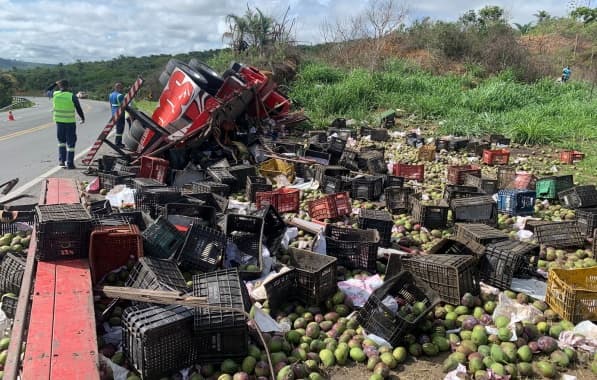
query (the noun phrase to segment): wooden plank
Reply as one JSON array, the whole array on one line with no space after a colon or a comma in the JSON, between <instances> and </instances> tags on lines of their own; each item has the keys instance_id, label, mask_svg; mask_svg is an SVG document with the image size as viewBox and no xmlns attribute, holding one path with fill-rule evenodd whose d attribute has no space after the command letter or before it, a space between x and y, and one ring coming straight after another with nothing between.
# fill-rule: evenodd
<instances>
[{"instance_id":1,"label":"wooden plank","mask_svg":"<svg viewBox=\"0 0 597 380\"><path fill-rule=\"evenodd\" d=\"M108 298L117 298L134 301L153 303L170 305L173 304L194 307L202 307L207 306L207 297L186 296L174 291L150 290L127 287L107 286L96 287L95 291Z\"/></svg>"},{"instance_id":2,"label":"wooden plank","mask_svg":"<svg viewBox=\"0 0 597 380\"><path fill-rule=\"evenodd\" d=\"M51 360L52 350L52 339L54 318L55 288L56 265L52 263L42 262L38 262L37 266L35 286L32 301L31 313L25 355L23 363L23 379L50 379Z\"/></svg>"},{"instance_id":3,"label":"wooden plank","mask_svg":"<svg viewBox=\"0 0 597 380\"><path fill-rule=\"evenodd\" d=\"M56 279L53 336L52 342L51 379L73 379L90 380L99 379L99 359L98 352L90 271L88 261L84 259L71 260L56 262Z\"/></svg>"}]
</instances>

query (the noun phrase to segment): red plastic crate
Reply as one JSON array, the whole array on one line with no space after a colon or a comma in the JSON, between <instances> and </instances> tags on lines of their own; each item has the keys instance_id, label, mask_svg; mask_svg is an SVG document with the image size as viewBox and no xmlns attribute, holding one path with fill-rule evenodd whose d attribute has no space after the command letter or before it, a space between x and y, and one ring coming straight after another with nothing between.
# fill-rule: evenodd
<instances>
[{"instance_id":1,"label":"red plastic crate","mask_svg":"<svg viewBox=\"0 0 597 380\"><path fill-rule=\"evenodd\" d=\"M485 149L487 150L483 150L483 155L482 160L484 164L491 165L507 165L509 161L510 151L506 149L489 150Z\"/></svg>"},{"instance_id":2,"label":"red plastic crate","mask_svg":"<svg viewBox=\"0 0 597 380\"><path fill-rule=\"evenodd\" d=\"M266 192L257 192L255 195L255 202L258 209L259 209L268 205L272 205L278 213L293 212L298 212L300 204L300 190L297 189L281 188L277 190Z\"/></svg>"},{"instance_id":3,"label":"red plastic crate","mask_svg":"<svg viewBox=\"0 0 597 380\"><path fill-rule=\"evenodd\" d=\"M514 189L531 190L535 189L536 178L533 174L525 172L517 172L514 180L512 185Z\"/></svg>"},{"instance_id":4,"label":"red plastic crate","mask_svg":"<svg viewBox=\"0 0 597 380\"><path fill-rule=\"evenodd\" d=\"M578 151L572 150L566 150L560 152L560 159L561 163L570 164L572 164L577 161L584 159L585 155L584 153Z\"/></svg>"},{"instance_id":5,"label":"red plastic crate","mask_svg":"<svg viewBox=\"0 0 597 380\"><path fill-rule=\"evenodd\" d=\"M120 267L127 265L131 256L138 258L143 256L143 242L139 228L135 225L123 225L119 226L100 226L93 229L90 238L89 261L93 284L97 283L106 274Z\"/></svg>"},{"instance_id":6,"label":"red plastic crate","mask_svg":"<svg viewBox=\"0 0 597 380\"><path fill-rule=\"evenodd\" d=\"M340 216L348 215L352 212L350 196L348 192L342 192L328 195L315 200L308 203L308 208L309 216L313 219L320 220L336 218Z\"/></svg>"},{"instance_id":7,"label":"red plastic crate","mask_svg":"<svg viewBox=\"0 0 597 380\"><path fill-rule=\"evenodd\" d=\"M397 163L393 167L393 175L396 176L403 177L407 180L415 180L423 183L424 177L424 164L418 165L413 165Z\"/></svg>"},{"instance_id":8,"label":"red plastic crate","mask_svg":"<svg viewBox=\"0 0 597 380\"><path fill-rule=\"evenodd\" d=\"M481 168L476 165L453 165L448 167L448 183L456 185L463 185L466 173L474 176L481 177Z\"/></svg>"},{"instance_id":9,"label":"red plastic crate","mask_svg":"<svg viewBox=\"0 0 597 380\"><path fill-rule=\"evenodd\" d=\"M156 180L164 184L168 173L169 163L167 160L154 157L142 156L140 162L141 164L139 172L138 177L145 178L151 178Z\"/></svg>"}]
</instances>

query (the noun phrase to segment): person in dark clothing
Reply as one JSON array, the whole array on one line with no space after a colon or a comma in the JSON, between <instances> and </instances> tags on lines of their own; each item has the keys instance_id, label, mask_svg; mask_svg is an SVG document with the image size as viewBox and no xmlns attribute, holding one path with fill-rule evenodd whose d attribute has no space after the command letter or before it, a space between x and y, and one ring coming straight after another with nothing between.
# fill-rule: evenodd
<instances>
[{"instance_id":1,"label":"person in dark clothing","mask_svg":"<svg viewBox=\"0 0 597 380\"><path fill-rule=\"evenodd\" d=\"M76 137L76 121L75 112L79 115L81 124L85 122L85 117L77 96L68 90L69 85L67 80L63 79L50 86L49 90L53 90L56 86L59 90L54 90L52 98L53 106L53 119L56 123L57 127L58 151L59 155L59 165L69 169L75 169L74 161Z\"/></svg>"},{"instance_id":2,"label":"person in dark clothing","mask_svg":"<svg viewBox=\"0 0 597 380\"><path fill-rule=\"evenodd\" d=\"M116 114L117 110L119 109L124 99L124 95L122 93L123 88L122 83L118 82L114 84L114 90L109 96L109 100L111 108L112 115ZM116 123L116 128L115 145L120 148L124 148L122 141L123 134L125 125L125 112L123 112L119 118Z\"/></svg>"}]
</instances>

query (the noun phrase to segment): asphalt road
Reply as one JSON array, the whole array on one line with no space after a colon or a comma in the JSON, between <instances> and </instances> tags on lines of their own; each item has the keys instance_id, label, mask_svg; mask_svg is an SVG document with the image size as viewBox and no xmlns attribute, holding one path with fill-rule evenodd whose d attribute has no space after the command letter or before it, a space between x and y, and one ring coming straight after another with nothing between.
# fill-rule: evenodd
<instances>
[{"instance_id":1,"label":"asphalt road","mask_svg":"<svg viewBox=\"0 0 597 380\"><path fill-rule=\"evenodd\" d=\"M58 162L58 153L55 124L52 120L51 103L48 98L38 97L28 97L35 103L34 107L23 109L13 110L15 121L8 121L7 112L0 112L0 183L19 177L19 183L15 186L15 191L24 185L43 177L56 173ZM108 101L81 100L81 105L85 114L86 120L84 124L77 123L77 134L76 155L87 149L95 140L110 118L110 110ZM81 166L80 159L75 163Z\"/></svg>"}]
</instances>

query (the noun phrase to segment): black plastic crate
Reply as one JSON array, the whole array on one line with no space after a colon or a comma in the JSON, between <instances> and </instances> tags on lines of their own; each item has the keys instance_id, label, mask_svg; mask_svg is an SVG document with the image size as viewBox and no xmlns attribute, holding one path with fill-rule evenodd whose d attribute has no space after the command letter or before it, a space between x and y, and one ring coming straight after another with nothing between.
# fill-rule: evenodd
<instances>
[{"instance_id":1,"label":"black plastic crate","mask_svg":"<svg viewBox=\"0 0 597 380\"><path fill-rule=\"evenodd\" d=\"M351 196L353 199L376 200L382 195L383 191L383 176L367 176L355 177L352 182Z\"/></svg>"},{"instance_id":2,"label":"black plastic crate","mask_svg":"<svg viewBox=\"0 0 597 380\"><path fill-rule=\"evenodd\" d=\"M390 136L387 129L383 128L373 128L375 129L371 129L371 131L370 135L371 141L375 141L384 142L389 140Z\"/></svg>"},{"instance_id":3,"label":"black plastic crate","mask_svg":"<svg viewBox=\"0 0 597 380\"><path fill-rule=\"evenodd\" d=\"M388 170L387 169L387 164L384 159L383 157L372 157L368 159L367 160L367 171L372 174L386 174Z\"/></svg>"},{"instance_id":4,"label":"black plastic crate","mask_svg":"<svg viewBox=\"0 0 597 380\"><path fill-rule=\"evenodd\" d=\"M3 295L0 299L1 307L2 310L9 319L13 319L16 313L16 311L18 303L18 293L14 293L17 295L15 296L8 294Z\"/></svg>"},{"instance_id":5,"label":"black plastic crate","mask_svg":"<svg viewBox=\"0 0 597 380\"><path fill-rule=\"evenodd\" d=\"M544 223L534 227L534 234L539 244L558 248L573 247L584 247L584 239L576 221L561 221L563 222Z\"/></svg>"},{"instance_id":6,"label":"black plastic crate","mask_svg":"<svg viewBox=\"0 0 597 380\"><path fill-rule=\"evenodd\" d=\"M114 166L118 157L116 156L106 155L102 155L102 157L101 158L97 160L98 164L98 170L101 172L110 172L114 170Z\"/></svg>"},{"instance_id":7,"label":"black plastic crate","mask_svg":"<svg viewBox=\"0 0 597 380\"><path fill-rule=\"evenodd\" d=\"M323 143L327 142L327 131L319 130L311 130L313 131L309 131L309 142L318 143Z\"/></svg>"},{"instance_id":8,"label":"black plastic crate","mask_svg":"<svg viewBox=\"0 0 597 380\"><path fill-rule=\"evenodd\" d=\"M597 188L593 185L581 185L583 186L578 186L559 192L558 195L559 200L568 208L586 208L593 207L597 206Z\"/></svg>"},{"instance_id":9,"label":"black plastic crate","mask_svg":"<svg viewBox=\"0 0 597 380\"><path fill-rule=\"evenodd\" d=\"M524 255L520 254L509 249L510 242L505 241L500 243L492 244L487 245L485 255L481 258L480 263L481 280L489 285L496 287L503 290L511 287L512 277L527 267Z\"/></svg>"},{"instance_id":10,"label":"black plastic crate","mask_svg":"<svg viewBox=\"0 0 597 380\"><path fill-rule=\"evenodd\" d=\"M37 245L36 258L41 261L48 261L60 259L85 258L88 256L88 252L89 238L92 226L92 219L90 215L83 205L79 204L58 204L54 205L40 205L36 207L38 222L36 235L37 239Z\"/></svg>"},{"instance_id":11,"label":"black plastic crate","mask_svg":"<svg viewBox=\"0 0 597 380\"><path fill-rule=\"evenodd\" d=\"M377 250L379 246L379 233L375 230L365 230L350 228L340 227L328 224L325 228L326 245L327 255L338 258L338 264L350 269L363 269L368 271L374 273L376 269Z\"/></svg>"},{"instance_id":12,"label":"black plastic crate","mask_svg":"<svg viewBox=\"0 0 597 380\"><path fill-rule=\"evenodd\" d=\"M216 227L216 209L210 206L191 203L167 203L164 208L164 215L169 222L177 226L188 227L192 224L199 224L208 227Z\"/></svg>"},{"instance_id":13,"label":"black plastic crate","mask_svg":"<svg viewBox=\"0 0 597 380\"><path fill-rule=\"evenodd\" d=\"M166 185L152 178L137 178L137 177L131 179L130 184L136 191L136 193L142 192L146 190L146 189L160 187L166 187Z\"/></svg>"},{"instance_id":14,"label":"black plastic crate","mask_svg":"<svg viewBox=\"0 0 597 380\"><path fill-rule=\"evenodd\" d=\"M281 247L281 242L287 228L287 226L285 222L273 206L269 205L253 211L250 215L262 218L264 226L263 231L266 246L267 246L272 256L276 254Z\"/></svg>"},{"instance_id":15,"label":"black plastic crate","mask_svg":"<svg viewBox=\"0 0 597 380\"><path fill-rule=\"evenodd\" d=\"M373 168L378 168L383 161L385 165L384 156L384 152L380 150L369 150L365 147L363 147L360 154L357 157L357 165L359 170L366 171L370 171L370 166ZM382 173L385 174L385 172Z\"/></svg>"},{"instance_id":16,"label":"black plastic crate","mask_svg":"<svg viewBox=\"0 0 597 380\"><path fill-rule=\"evenodd\" d=\"M397 213L401 213L409 211L411 207L410 198L411 195L414 194L414 189L410 187L389 187L384 190L385 196L386 209L393 214Z\"/></svg>"},{"instance_id":17,"label":"black plastic crate","mask_svg":"<svg viewBox=\"0 0 597 380\"><path fill-rule=\"evenodd\" d=\"M477 223L456 223L454 227L454 233L459 239L472 240L482 245L508 240L509 236L504 232L485 224Z\"/></svg>"},{"instance_id":18,"label":"black plastic crate","mask_svg":"<svg viewBox=\"0 0 597 380\"><path fill-rule=\"evenodd\" d=\"M225 254L227 242L224 233L215 229L199 224L193 224L190 228L186 235L185 240L177 256L177 260L181 267L187 270L198 270L204 272L210 272L215 270L222 265Z\"/></svg>"},{"instance_id":19,"label":"black plastic crate","mask_svg":"<svg viewBox=\"0 0 597 380\"><path fill-rule=\"evenodd\" d=\"M89 206L89 210L92 216L95 217L103 217L111 214L113 210L112 209L110 202L107 200L99 200L101 201L96 201L92 202Z\"/></svg>"},{"instance_id":20,"label":"black plastic crate","mask_svg":"<svg viewBox=\"0 0 597 380\"><path fill-rule=\"evenodd\" d=\"M265 177L255 176L248 176L246 179L246 197L249 202L254 203L255 201L255 193L260 192L272 191L273 188L272 185L267 183L267 179Z\"/></svg>"},{"instance_id":21,"label":"black plastic crate","mask_svg":"<svg viewBox=\"0 0 597 380\"><path fill-rule=\"evenodd\" d=\"M391 238L392 228L394 224L392 216L388 211L380 210L360 209L358 220L358 227L363 230L374 229L378 231L380 236L380 246L385 247L389 247L391 244Z\"/></svg>"},{"instance_id":22,"label":"black plastic crate","mask_svg":"<svg viewBox=\"0 0 597 380\"><path fill-rule=\"evenodd\" d=\"M219 362L228 358L238 359L246 356L248 349L248 336L247 319L244 313L250 310L250 302L247 290L236 269L226 269L193 276L193 295L199 297L206 297L208 305L216 307L232 308L236 310L219 310L215 308L195 308L194 318L195 344L202 362Z\"/></svg>"},{"instance_id":23,"label":"black plastic crate","mask_svg":"<svg viewBox=\"0 0 597 380\"><path fill-rule=\"evenodd\" d=\"M485 250L485 246L473 240L456 237L451 238L445 238L441 240L430 249L427 253L430 255L444 254L453 255L466 255L479 257L483 255Z\"/></svg>"},{"instance_id":24,"label":"black plastic crate","mask_svg":"<svg viewBox=\"0 0 597 380\"><path fill-rule=\"evenodd\" d=\"M162 208L168 203L174 203L179 201L183 198L180 189L173 187L153 187L151 188L147 188L142 191L135 194L135 200L136 208L146 212L154 219L158 217Z\"/></svg>"},{"instance_id":25,"label":"black plastic crate","mask_svg":"<svg viewBox=\"0 0 597 380\"><path fill-rule=\"evenodd\" d=\"M498 191L498 200L497 204L499 212L514 216L532 216L534 213L534 209L536 197L535 191L507 189Z\"/></svg>"},{"instance_id":26,"label":"black plastic crate","mask_svg":"<svg viewBox=\"0 0 597 380\"><path fill-rule=\"evenodd\" d=\"M185 294L189 292L186 282L175 261L171 260L164 260L147 257L140 257L130 272L129 276L125 282L125 286L140 289L154 290L175 291Z\"/></svg>"},{"instance_id":27,"label":"black plastic crate","mask_svg":"<svg viewBox=\"0 0 597 380\"><path fill-rule=\"evenodd\" d=\"M294 268L290 268L271 277L263 284L270 309L273 310L279 310L295 296L296 282L296 272Z\"/></svg>"},{"instance_id":28,"label":"black plastic crate","mask_svg":"<svg viewBox=\"0 0 597 380\"><path fill-rule=\"evenodd\" d=\"M325 175L320 183L320 188L324 193L328 194L332 194L347 191L351 191L352 187L352 178L347 176L338 176L334 177Z\"/></svg>"},{"instance_id":29,"label":"black plastic crate","mask_svg":"<svg viewBox=\"0 0 597 380\"><path fill-rule=\"evenodd\" d=\"M384 190L389 187L402 187L404 186L405 178L400 176L388 175L387 175L382 178L384 179L383 184Z\"/></svg>"},{"instance_id":30,"label":"black plastic crate","mask_svg":"<svg viewBox=\"0 0 597 380\"><path fill-rule=\"evenodd\" d=\"M400 344L404 335L415 330L420 321L441 301L440 296L424 282L408 272L404 271L397 275L385 280L384 284L372 293L357 315L357 321L367 332L382 337L394 347ZM404 300L397 313L392 312L383 302L387 296ZM408 311L417 301L425 304L426 308L421 314L417 315L411 320L407 319Z\"/></svg>"},{"instance_id":31,"label":"black plastic crate","mask_svg":"<svg viewBox=\"0 0 597 380\"><path fill-rule=\"evenodd\" d=\"M522 278L527 278L532 275L535 275L538 263L541 247L537 244L527 242L511 240L506 240L491 244L487 247L491 247L493 251L500 250L508 252L510 254L515 254L521 257L520 266L514 271L514 276Z\"/></svg>"},{"instance_id":32,"label":"black plastic crate","mask_svg":"<svg viewBox=\"0 0 597 380\"><path fill-rule=\"evenodd\" d=\"M221 196L228 197L230 194L230 186L227 184L218 182L210 181L202 181L200 182L194 182L192 185L192 189L193 193L213 193Z\"/></svg>"},{"instance_id":33,"label":"black plastic crate","mask_svg":"<svg viewBox=\"0 0 597 380\"><path fill-rule=\"evenodd\" d=\"M210 206L216 209L217 212L222 213L226 212L228 205L229 199L218 194L207 192L200 192L198 193L185 194L185 198L192 202Z\"/></svg>"},{"instance_id":34,"label":"black plastic crate","mask_svg":"<svg viewBox=\"0 0 597 380\"><path fill-rule=\"evenodd\" d=\"M276 141L273 145L273 149L276 153L285 154L283 153L289 154L293 154L300 155L300 154L303 149L303 145L295 142L287 141Z\"/></svg>"},{"instance_id":35,"label":"black plastic crate","mask_svg":"<svg viewBox=\"0 0 597 380\"><path fill-rule=\"evenodd\" d=\"M449 206L444 200L434 201L427 201L431 203L427 204L422 199L422 194L415 194L409 197L412 204L412 215L415 222L420 224L426 228L431 229L442 229L447 227Z\"/></svg>"},{"instance_id":36,"label":"black plastic crate","mask_svg":"<svg viewBox=\"0 0 597 380\"><path fill-rule=\"evenodd\" d=\"M36 211L4 211L3 218L0 222L0 235L3 235L9 233L15 234L19 231L30 231L36 223L37 219L37 215Z\"/></svg>"},{"instance_id":37,"label":"black plastic crate","mask_svg":"<svg viewBox=\"0 0 597 380\"><path fill-rule=\"evenodd\" d=\"M497 227L497 217L498 219L497 205L491 196L487 195L464 198L459 198L451 200L450 207L453 213L452 214L453 222L484 223L492 226Z\"/></svg>"},{"instance_id":38,"label":"black plastic crate","mask_svg":"<svg viewBox=\"0 0 597 380\"><path fill-rule=\"evenodd\" d=\"M123 350L129 362L140 374L143 379L158 379L193 365L198 361L198 352L193 334L193 314L191 308L175 305L138 307L129 307L124 310L122 317L122 324Z\"/></svg>"},{"instance_id":39,"label":"black plastic crate","mask_svg":"<svg viewBox=\"0 0 597 380\"><path fill-rule=\"evenodd\" d=\"M465 138L451 138L449 142L449 148L448 150L452 151L456 151L464 149L468 144L470 140L471 139Z\"/></svg>"},{"instance_id":40,"label":"black plastic crate","mask_svg":"<svg viewBox=\"0 0 597 380\"><path fill-rule=\"evenodd\" d=\"M112 189L118 185L126 185L131 183L131 181L135 176L135 174L129 174L115 173L111 172L109 173L101 172L97 173L99 180L100 184L100 188L108 190Z\"/></svg>"},{"instance_id":41,"label":"black plastic crate","mask_svg":"<svg viewBox=\"0 0 597 380\"><path fill-rule=\"evenodd\" d=\"M475 256L441 254L443 255L430 255L408 256L402 258L401 263L402 269L409 272L426 283L434 290L438 293L442 301L454 305L459 304L464 294L469 293L476 295L480 295L480 276L478 268L478 260Z\"/></svg>"},{"instance_id":42,"label":"black plastic crate","mask_svg":"<svg viewBox=\"0 0 597 380\"><path fill-rule=\"evenodd\" d=\"M336 165L315 165L314 178L317 181L321 184L326 176L329 177L346 176L350 175L350 170L342 166Z\"/></svg>"},{"instance_id":43,"label":"black plastic crate","mask_svg":"<svg viewBox=\"0 0 597 380\"><path fill-rule=\"evenodd\" d=\"M239 255L236 259L229 257L227 252L227 260L233 260L236 265L244 267L250 265L255 265L258 270L252 271L245 269L239 270L240 275L243 280L254 279L259 278L263 269L262 245L263 231L263 218L253 216L234 214L228 214L225 216L224 229L229 244L232 243L236 246L235 252Z\"/></svg>"},{"instance_id":44,"label":"black plastic crate","mask_svg":"<svg viewBox=\"0 0 597 380\"><path fill-rule=\"evenodd\" d=\"M328 146L327 151L329 153L333 156L336 156L337 159L340 158L345 148L346 142L347 141L339 138L332 137Z\"/></svg>"},{"instance_id":45,"label":"black plastic crate","mask_svg":"<svg viewBox=\"0 0 597 380\"><path fill-rule=\"evenodd\" d=\"M180 248L184 242L185 235L173 225L164 217L160 216L150 225L143 231L142 235L143 239L144 255L149 257L161 259L168 259L172 257L176 257Z\"/></svg>"},{"instance_id":46,"label":"black plastic crate","mask_svg":"<svg viewBox=\"0 0 597 380\"><path fill-rule=\"evenodd\" d=\"M449 205L453 199L474 197L475 196L483 195L479 188L475 186L453 185L447 184L444 189L443 198Z\"/></svg>"},{"instance_id":47,"label":"black plastic crate","mask_svg":"<svg viewBox=\"0 0 597 380\"><path fill-rule=\"evenodd\" d=\"M243 190L247 182L247 178L251 176L255 177L257 174L255 166L249 165L236 165L228 168L228 172L237 179L232 189L233 191L237 192Z\"/></svg>"},{"instance_id":48,"label":"black plastic crate","mask_svg":"<svg viewBox=\"0 0 597 380\"><path fill-rule=\"evenodd\" d=\"M295 268L296 276L296 288L292 295L300 301L310 305L318 305L334 294L337 288L337 258L312 252L305 250L293 248L289 248L288 253L290 257L289 265Z\"/></svg>"},{"instance_id":49,"label":"black plastic crate","mask_svg":"<svg viewBox=\"0 0 597 380\"><path fill-rule=\"evenodd\" d=\"M485 193L490 195L497 193L499 189L498 184L498 179L492 179L483 177L479 177L474 175L466 174L464 177L464 185L473 186L479 189Z\"/></svg>"},{"instance_id":50,"label":"black plastic crate","mask_svg":"<svg viewBox=\"0 0 597 380\"><path fill-rule=\"evenodd\" d=\"M122 225L122 221L126 222L124 224L134 224L138 226L141 231L146 230L146 224L141 211L127 211L122 208L118 214L114 213L108 217L102 218L102 225L107 225L103 223L107 219L111 220L116 223L117 220L119 224L112 224L110 225Z\"/></svg>"},{"instance_id":51,"label":"black plastic crate","mask_svg":"<svg viewBox=\"0 0 597 380\"><path fill-rule=\"evenodd\" d=\"M356 150L348 148L345 148L339 160L339 164L351 170L359 170L357 158L358 159L359 152Z\"/></svg>"},{"instance_id":52,"label":"black plastic crate","mask_svg":"<svg viewBox=\"0 0 597 380\"><path fill-rule=\"evenodd\" d=\"M593 231L597 228L597 208L589 208L587 209L577 209L575 212L578 225L581 232L584 236L590 237L593 235Z\"/></svg>"},{"instance_id":53,"label":"black plastic crate","mask_svg":"<svg viewBox=\"0 0 597 380\"><path fill-rule=\"evenodd\" d=\"M12 293L19 296L24 271L26 263L26 256L19 254L8 252L4 258L0 267L0 292L5 293Z\"/></svg>"},{"instance_id":54,"label":"black plastic crate","mask_svg":"<svg viewBox=\"0 0 597 380\"><path fill-rule=\"evenodd\" d=\"M232 175L229 171L230 168L215 168L211 167L207 168L207 172L210 177L216 182L228 185L231 191L237 188L238 184L237 178Z\"/></svg>"},{"instance_id":55,"label":"black plastic crate","mask_svg":"<svg viewBox=\"0 0 597 380\"><path fill-rule=\"evenodd\" d=\"M329 164L331 155L329 153L315 150L311 149L307 149L304 154L304 158L310 160L312 160L318 163L323 165L327 165Z\"/></svg>"}]
</instances>

